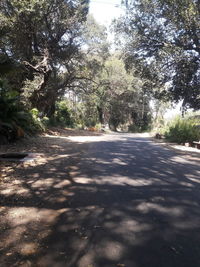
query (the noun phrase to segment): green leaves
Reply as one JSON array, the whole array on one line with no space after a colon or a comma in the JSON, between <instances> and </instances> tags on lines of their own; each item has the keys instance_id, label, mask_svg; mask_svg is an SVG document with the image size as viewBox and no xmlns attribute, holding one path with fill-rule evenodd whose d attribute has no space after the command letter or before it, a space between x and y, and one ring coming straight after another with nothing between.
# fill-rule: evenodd
<instances>
[{"instance_id":1,"label":"green leaves","mask_svg":"<svg viewBox=\"0 0 200 267\"><path fill-rule=\"evenodd\" d=\"M183 104L185 108L200 109L200 63L199 59L200 53L200 41L199 37L200 19L200 10L199 1L191 0L155 0L151 1L147 0L137 0L135 1L129 1L128 10L123 22L119 21L116 27L116 31L121 32L126 39L125 46L126 63L129 69L137 62L149 71L148 80L158 88L158 92L162 91L162 95L156 92L156 96L167 96L175 101L184 100ZM142 77L143 73L140 68L139 72Z\"/></svg>"},{"instance_id":2,"label":"green leaves","mask_svg":"<svg viewBox=\"0 0 200 267\"><path fill-rule=\"evenodd\" d=\"M14 90L20 92L20 97L24 105L29 108L35 107L46 115L51 114L56 101L59 96L64 94L66 87L74 78L70 76L75 69L73 60L79 56L81 36L88 9L88 1L76 0L78 1L62 0L51 0L47 1L43 0L1 0L0 5L0 33L1 38L0 43L0 73L8 82L10 91ZM65 76L63 84L55 83L60 79L61 75ZM2 56L7 58L7 62L1 62ZM61 72L60 69L65 70Z\"/></svg>"},{"instance_id":3,"label":"green leaves","mask_svg":"<svg viewBox=\"0 0 200 267\"><path fill-rule=\"evenodd\" d=\"M180 118L175 118L175 119L171 121L165 133L165 137L169 140L173 142L182 143L188 142L199 141L200 139L200 130L197 126L197 120L189 118L182 119Z\"/></svg>"}]
</instances>

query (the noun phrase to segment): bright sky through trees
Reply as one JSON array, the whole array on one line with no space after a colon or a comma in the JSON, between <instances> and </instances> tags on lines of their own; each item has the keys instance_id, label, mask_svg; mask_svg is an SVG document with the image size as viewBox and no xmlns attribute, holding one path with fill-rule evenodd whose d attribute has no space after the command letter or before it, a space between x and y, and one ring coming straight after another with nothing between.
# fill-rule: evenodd
<instances>
[{"instance_id":1,"label":"bright sky through trees","mask_svg":"<svg viewBox=\"0 0 200 267\"><path fill-rule=\"evenodd\" d=\"M106 26L110 26L109 25L114 18L118 18L122 13L123 12L123 8L121 6L121 0L91 0L90 3L90 11L89 9L90 14L92 14L97 21L98 23L103 24Z\"/></svg>"}]
</instances>

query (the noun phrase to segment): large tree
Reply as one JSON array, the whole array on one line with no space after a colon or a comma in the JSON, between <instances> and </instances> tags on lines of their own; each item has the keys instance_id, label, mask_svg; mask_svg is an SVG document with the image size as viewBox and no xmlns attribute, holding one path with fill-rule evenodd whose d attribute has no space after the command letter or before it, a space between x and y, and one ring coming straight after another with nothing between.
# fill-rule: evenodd
<instances>
[{"instance_id":1,"label":"large tree","mask_svg":"<svg viewBox=\"0 0 200 267\"><path fill-rule=\"evenodd\" d=\"M138 0L130 1L125 1L127 9L126 15L117 23L116 30L126 39L125 46L125 59L128 67L137 62L140 73L148 78L156 89L156 96L159 97L163 96L168 97L175 101L183 100L183 105L185 108L190 107L196 109L200 108L200 0Z\"/></svg>"},{"instance_id":2,"label":"large tree","mask_svg":"<svg viewBox=\"0 0 200 267\"><path fill-rule=\"evenodd\" d=\"M0 54L7 58L7 61L11 60L23 68L24 76L22 85L27 92L32 107L36 107L45 114L48 114L49 110L58 96L58 92L61 87L55 84L59 84L60 79L61 69L68 69L73 66L73 59L77 56L80 44L80 39L83 21L85 22L88 9L88 0L51 0L47 1L43 0L2 0L0 3L0 33L1 37L0 46ZM71 79L66 71L66 77L61 79L67 83Z\"/></svg>"}]
</instances>

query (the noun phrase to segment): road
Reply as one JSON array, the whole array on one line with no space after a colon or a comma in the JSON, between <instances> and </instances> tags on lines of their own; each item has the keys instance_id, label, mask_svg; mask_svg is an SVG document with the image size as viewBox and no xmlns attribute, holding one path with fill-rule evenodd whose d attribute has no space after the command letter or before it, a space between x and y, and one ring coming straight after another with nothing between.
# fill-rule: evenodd
<instances>
[{"instance_id":1,"label":"road","mask_svg":"<svg viewBox=\"0 0 200 267\"><path fill-rule=\"evenodd\" d=\"M73 137L70 142L76 144L75 151L60 148L60 153L48 158L48 162L34 168L29 167L29 169L22 179L21 189L23 198L18 197L13 204L11 195L4 195L3 206L8 209L5 213L9 227L6 234L7 240L12 239L3 255L8 254L7 259L2 256L2 266L14 266L13 262L18 262L19 266L89 267L200 267L200 162L198 156L191 156L171 150L141 135L129 134L111 134L102 136L88 137ZM5 241L5 231L1 235ZM17 239L16 231L21 237ZM8 248L12 248L10 253Z\"/></svg>"}]
</instances>

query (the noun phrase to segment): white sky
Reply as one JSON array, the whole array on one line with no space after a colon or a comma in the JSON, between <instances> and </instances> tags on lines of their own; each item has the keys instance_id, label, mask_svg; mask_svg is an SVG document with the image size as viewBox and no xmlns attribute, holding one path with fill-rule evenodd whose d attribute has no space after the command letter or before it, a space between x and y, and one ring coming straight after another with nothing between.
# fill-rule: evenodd
<instances>
[{"instance_id":1,"label":"white sky","mask_svg":"<svg viewBox=\"0 0 200 267\"><path fill-rule=\"evenodd\" d=\"M92 14L98 23L103 24L108 27L112 21L113 19L117 18L122 14L123 10L121 6L121 0L90 0L90 6L89 13Z\"/></svg>"},{"instance_id":2,"label":"white sky","mask_svg":"<svg viewBox=\"0 0 200 267\"><path fill-rule=\"evenodd\" d=\"M164 119L168 120L173 119L173 117L177 115L181 115L182 111L181 113L181 108L183 101L180 101L180 102L176 104L173 108L169 109L168 108L164 116Z\"/></svg>"}]
</instances>

